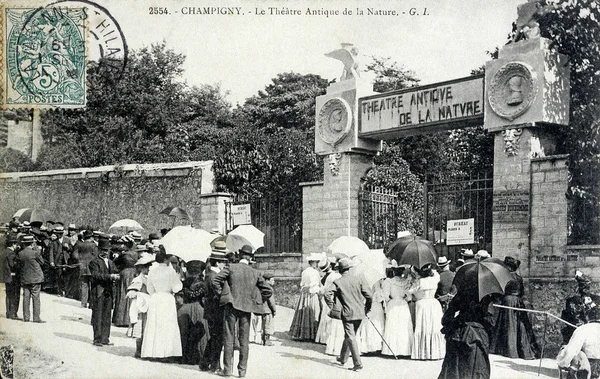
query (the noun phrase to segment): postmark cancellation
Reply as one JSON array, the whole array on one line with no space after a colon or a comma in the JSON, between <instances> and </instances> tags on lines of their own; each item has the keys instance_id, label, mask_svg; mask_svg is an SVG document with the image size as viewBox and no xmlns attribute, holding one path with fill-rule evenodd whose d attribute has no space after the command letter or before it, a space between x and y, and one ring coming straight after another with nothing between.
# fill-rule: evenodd
<instances>
[{"instance_id":1,"label":"postmark cancellation","mask_svg":"<svg viewBox=\"0 0 600 379\"><path fill-rule=\"evenodd\" d=\"M84 107L86 103L86 69L87 59L86 12L84 8L78 8L61 6L33 7L26 7L7 4L0 8L3 34L1 67L2 71L2 108L53 108L57 107L70 108Z\"/></svg>"}]
</instances>

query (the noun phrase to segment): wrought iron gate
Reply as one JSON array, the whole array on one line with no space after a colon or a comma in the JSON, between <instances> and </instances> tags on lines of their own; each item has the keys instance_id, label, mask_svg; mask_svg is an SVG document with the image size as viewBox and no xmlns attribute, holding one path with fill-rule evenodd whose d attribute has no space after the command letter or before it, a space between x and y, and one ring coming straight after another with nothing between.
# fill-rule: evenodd
<instances>
[{"instance_id":1,"label":"wrought iron gate","mask_svg":"<svg viewBox=\"0 0 600 379\"><path fill-rule=\"evenodd\" d=\"M383 248L395 239L398 231L398 194L392 190L376 186L364 185L359 192L359 238L366 242L371 249L376 249Z\"/></svg>"},{"instance_id":2,"label":"wrought iron gate","mask_svg":"<svg viewBox=\"0 0 600 379\"><path fill-rule=\"evenodd\" d=\"M246 199L239 197L232 201L225 201L226 227L228 232L235 228L231 211L231 206L239 204L250 204L251 216L251 224L260 230L265 233L264 240L264 248L259 250L259 253L275 254L285 252L302 252L302 204L301 197L280 197L272 196L258 198Z\"/></svg>"},{"instance_id":3,"label":"wrought iron gate","mask_svg":"<svg viewBox=\"0 0 600 379\"><path fill-rule=\"evenodd\" d=\"M484 249L492 252L492 212L493 190L493 175L491 171L466 176L459 180L443 183L426 183L425 190L425 206L424 233L428 239L436 242L440 252L454 260L459 258L460 249L469 248L475 250ZM446 226L448 220L474 218L475 236L475 243L471 245L446 246Z\"/></svg>"}]
</instances>

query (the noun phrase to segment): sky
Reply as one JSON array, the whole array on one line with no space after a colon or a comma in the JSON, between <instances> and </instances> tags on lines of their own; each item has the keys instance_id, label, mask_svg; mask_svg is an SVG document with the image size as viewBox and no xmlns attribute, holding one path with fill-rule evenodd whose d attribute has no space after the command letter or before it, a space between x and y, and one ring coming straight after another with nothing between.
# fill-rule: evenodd
<instances>
[{"instance_id":1,"label":"sky","mask_svg":"<svg viewBox=\"0 0 600 379\"><path fill-rule=\"evenodd\" d=\"M468 76L471 70L484 64L489 58L485 52L505 44L512 23L517 17L517 6L526 0L357 0L343 1L287 0L218 1L170 0L155 1L141 0L98 0L111 14L120 26L130 49L138 49L164 40L169 48L186 55L184 79L191 85L218 84L229 93L227 99L234 105L264 89L278 73L291 71L303 74L317 74L329 80L339 77L342 71L341 63L323 55L338 48L342 42L352 43L359 49L361 62L368 62L371 56L388 57L415 73L423 85ZM166 7L169 14L149 14L153 7ZM301 15L272 14L276 8L281 14L288 10L299 10ZM218 13L229 9L241 14L225 15ZM212 9L213 14L198 14L206 8ZM352 15L344 15L344 9L352 11ZM382 15L394 11L397 15ZM307 14L309 10L318 14ZM357 14L359 8L364 14Z\"/></svg>"}]
</instances>

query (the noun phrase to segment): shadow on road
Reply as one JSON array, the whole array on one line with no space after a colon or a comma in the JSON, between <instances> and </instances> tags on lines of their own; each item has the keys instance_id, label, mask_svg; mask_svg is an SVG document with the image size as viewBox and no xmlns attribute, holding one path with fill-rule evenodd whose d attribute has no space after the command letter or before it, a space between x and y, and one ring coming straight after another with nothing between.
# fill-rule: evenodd
<instances>
[{"instance_id":1,"label":"shadow on road","mask_svg":"<svg viewBox=\"0 0 600 379\"><path fill-rule=\"evenodd\" d=\"M74 334L55 332L54 335L58 337L75 341L83 342L91 344L93 342L91 338L86 337Z\"/></svg>"},{"instance_id":2,"label":"shadow on road","mask_svg":"<svg viewBox=\"0 0 600 379\"><path fill-rule=\"evenodd\" d=\"M534 373L537 375L539 367L539 360L533 360L531 365L521 363L509 360L496 359L494 363L500 365L502 365L516 371L521 372L529 372ZM559 373L558 368L554 369L549 368L541 366L541 374L550 377L558 377Z\"/></svg>"},{"instance_id":3,"label":"shadow on road","mask_svg":"<svg viewBox=\"0 0 600 379\"><path fill-rule=\"evenodd\" d=\"M314 343L315 342L294 340L289 337L288 333L284 332L275 332L274 337L281 342L281 345L287 347L293 347L298 348L304 350L311 350L320 353L324 353L325 349L325 345Z\"/></svg>"},{"instance_id":4,"label":"shadow on road","mask_svg":"<svg viewBox=\"0 0 600 379\"><path fill-rule=\"evenodd\" d=\"M289 353L282 352L284 353L277 353L280 357L285 358L292 358L298 360L305 360L313 362L317 362L331 367L336 367L343 368L340 366L335 364L335 358L331 356L331 359L323 358L318 358L301 355L297 354Z\"/></svg>"}]
</instances>

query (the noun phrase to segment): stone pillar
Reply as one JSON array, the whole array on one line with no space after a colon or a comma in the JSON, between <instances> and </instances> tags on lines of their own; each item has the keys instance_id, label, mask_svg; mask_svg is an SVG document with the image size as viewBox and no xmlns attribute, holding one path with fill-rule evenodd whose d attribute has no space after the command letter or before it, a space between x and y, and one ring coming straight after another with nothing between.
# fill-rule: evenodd
<instances>
[{"instance_id":1,"label":"stone pillar","mask_svg":"<svg viewBox=\"0 0 600 379\"><path fill-rule=\"evenodd\" d=\"M499 58L486 64L485 90L486 98L484 125L489 132L495 133L494 160L493 228L492 233L493 255L501 259L510 254L531 268L533 234L541 231L538 223L541 219L531 212L547 212L543 205L546 198L538 195L538 187L533 188L532 160L553 155L556 144L556 128L569 123L569 69L566 57L551 51L548 40L538 37L506 45L499 52ZM561 211L553 215L564 219L556 220L556 228L564 227L564 231L557 229L557 234L563 235L566 231L566 212ZM550 241L545 236L542 245L548 248L547 242L556 248L565 242L563 238ZM559 188L551 184L557 192L553 196L564 196L566 181ZM522 265L522 271L527 269Z\"/></svg>"},{"instance_id":2,"label":"stone pillar","mask_svg":"<svg viewBox=\"0 0 600 379\"><path fill-rule=\"evenodd\" d=\"M41 128L40 110L34 107L33 112L32 126L31 151L31 160L36 161L40 151L43 145L43 140Z\"/></svg>"},{"instance_id":3,"label":"stone pillar","mask_svg":"<svg viewBox=\"0 0 600 379\"><path fill-rule=\"evenodd\" d=\"M372 155L353 153L337 153L325 158L324 181L316 183L303 183L303 238L302 245L304 254L323 252L332 241L341 236L357 236L359 227L358 202L358 192L360 188L361 180L372 165Z\"/></svg>"},{"instance_id":4,"label":"stone pillar","mask_svg":"<svg viewBox=\"0 0 600 379\"><path fill-rule=\"evenodd\" d=\"M217 229L221 234L225 234L226 230L226 217L225 202L233 199L233 195L226 193L212 193L210 194L200 195L199 203L194 208L194 224L198 227L205 230L210 231Z\"/></svg>"}]
</instances>

